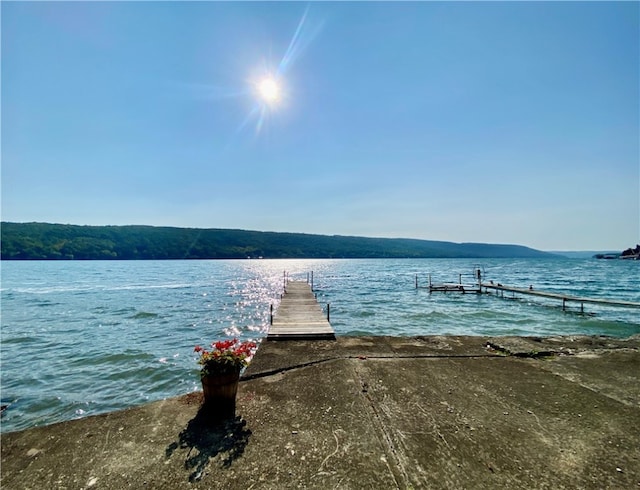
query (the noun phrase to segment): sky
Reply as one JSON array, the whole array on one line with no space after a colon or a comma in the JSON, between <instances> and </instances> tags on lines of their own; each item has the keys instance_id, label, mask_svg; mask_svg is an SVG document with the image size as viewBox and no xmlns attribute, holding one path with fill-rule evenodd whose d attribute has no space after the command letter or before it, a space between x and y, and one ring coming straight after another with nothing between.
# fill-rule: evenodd
<instances>
[{"instance_id":1,"label":"sky","mask_svg":"<svg viewBox=\"0 0 640 490\"><path fill-rule=\"evenodd\" d=\"M519 244L543 250L622 250L640 243L640 2L1 2L1 217L3 221L104 225L134 224L474 242Z\"/></svg>"}]
</instances>

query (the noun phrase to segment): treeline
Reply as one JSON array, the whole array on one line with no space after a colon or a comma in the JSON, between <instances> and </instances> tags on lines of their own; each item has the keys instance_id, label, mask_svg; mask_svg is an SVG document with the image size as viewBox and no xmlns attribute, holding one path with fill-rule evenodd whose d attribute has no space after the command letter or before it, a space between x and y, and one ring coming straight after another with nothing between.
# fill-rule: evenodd
<instances>
[{"instance_id":1,"label":"treeline","mask_svg":"<svg viewBox=\"0 0 640 490\"><path fill-rule=\"evenodd\" d=\"M544 257L550 254L522 246L467 243L460 244L449 242L409 239L395 239L266 232L224 229L203 229L143 226L86 226L40 223L21 223L1 222L1 260L137 260L160 259L215 259L266 258L483 258Z\"/></svg>"}]
</instances>

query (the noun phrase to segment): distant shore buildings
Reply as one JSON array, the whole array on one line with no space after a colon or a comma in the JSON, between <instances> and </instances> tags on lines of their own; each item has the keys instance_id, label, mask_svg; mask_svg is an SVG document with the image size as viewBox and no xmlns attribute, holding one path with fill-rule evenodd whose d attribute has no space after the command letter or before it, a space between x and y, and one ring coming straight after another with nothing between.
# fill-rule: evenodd
<instances>
[{"instance_id":1,"label":"distant shore buildings","mask_svg":"<svg viewBox=\"0 0 640 490\"><path fill-rule=\"evenodd\" d=\"M623 251L619 254L596 254L594 257L598 259L613 259L636 260L640 260L640 243L634 248L629 248Z\"/></svg>"}]
</instances>

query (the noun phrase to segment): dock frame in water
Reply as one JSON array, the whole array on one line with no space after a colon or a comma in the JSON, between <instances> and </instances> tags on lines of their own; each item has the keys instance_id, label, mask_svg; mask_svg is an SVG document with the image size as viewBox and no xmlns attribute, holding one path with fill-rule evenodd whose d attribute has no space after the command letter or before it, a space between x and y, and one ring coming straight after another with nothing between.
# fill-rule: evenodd
<instances>
[{"instance_id":1,"label":"dock frame in water","mask_svg":"<svg viewBox=\"0 0 640 490\"><path fill-rule=\"evenodd\" d=\"M507 286L491 281L487 283L482 281L483 273L480 268L475 268L472 276L478 282L474 283L463 283L463 278L464 274L459 274L459 279L458 283L432 283L431 273L428 276L428 286L420 286L418 280L418 276L415 277L415 287L428 289L429 293L436 292L447 292L476 293L476 294L485 293L490 294L489 290L495 291L497 296L499 291L504 298L504 291L512 292L515 298L515 294L530 295L552 299L562 300L562 310L566 310L567 303L572 302L580 303L580 312L584 313L584 303L595 304L606 306L640 308L640 302L599 298L580 297L562 293L535 290L532 285L526 288Z\"/></svg>"}]
</instances>

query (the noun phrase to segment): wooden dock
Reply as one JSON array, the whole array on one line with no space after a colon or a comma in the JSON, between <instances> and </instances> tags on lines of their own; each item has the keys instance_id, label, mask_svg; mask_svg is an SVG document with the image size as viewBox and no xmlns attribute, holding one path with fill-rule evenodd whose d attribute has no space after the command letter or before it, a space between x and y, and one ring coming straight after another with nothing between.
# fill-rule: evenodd
<instances>
[{"instance_id":1,"label":"wooden dock","mask_svg":"<svg viewBox=\"0 0 640 490\"><path fill-rule=\"evenodd\" d=\"M474 279L478 279L476 284L463 284L463 274L459 274L459 283L443 283L437 284L432 282L430 273L428 276L428 286L420 286L418 280L418 276L415 277L415 287L428 289L430 293L437 292L487 293L491 290L495 290L497 295L499 292L504 296L505 291L515 294L529 295L559 300L562 301L562 309L565 310L568 302L580 303L580 309L584 313L584 304L595 304L603 306L621 307L640 308L640 302L621 300L615 300L603 298L594 298L573 296L568 294L536 290L531 286L528 288L505 286L499 283L489 282L482 282L482 273L480 269L476 268L473 275Z\"/></svg>"},{"instance_id":2,"label":"wooden dock","mask_svg":"<svg viewBox=\"0 0 640 490\"><path fill-rule=\"evenodd\" d=\"M427 289L431 292L459 292L463 294L468 293L480 293L481 291L477 285L457 283L443 283L441 284L428 284Z\"/></svg>"},{"instance_id":3,"label":"wooden dock","mask_svg":"<svg viewBox=\"0 0 640 490\"><path fill-rule=\"evenodd\" d=\"M564 311L567 302L575 302L581 304L581 310L584 310L584 303L603 305L601 306L612 306L625 307L640 308L640 302L637 302L599 298L578 297L561 293L556 293L544 291L539 291L532 288L523 288L507 286L500 284L486 283L482 283L481 286L486 291L490 289L497 291L506 291L514 293L522 294L561 300Z\"/></svg>"},{"instance_id":4,"label":"wooden dock","mask_svg":"<svg viewBox=\"0 0 640 490\"><path fill-rule=\"evenodd\" d=\"M335 333L327 317L318 303L309 284L303 281L287 281L285 288L285 292L272 320L266 340L335 340Z\"/></svg>"},{"instance_id":5,"label":"wooden dock","mask_svg":"<svg viewBox=\"0 0 640 490\"><path fill-rule=\"evenodd\" d=\"M467 293L481 293L480 283L463 283L463 274L459 274L459 279L458 283L432 283L431 274L428 274L428 286L421 286L420 287L417 274L415 277L415 285L416 289L423 287L431 292L459 292L464 294Z\"/></svg>"}]
</instances>

